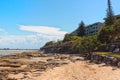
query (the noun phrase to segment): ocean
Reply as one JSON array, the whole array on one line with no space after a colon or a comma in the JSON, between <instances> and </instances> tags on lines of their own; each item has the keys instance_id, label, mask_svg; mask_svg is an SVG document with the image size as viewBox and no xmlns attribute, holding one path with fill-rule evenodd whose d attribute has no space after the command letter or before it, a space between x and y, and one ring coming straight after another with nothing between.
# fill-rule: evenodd
<instances>
[{"instance_id":1,"label":"ocean","mask_svg":"<svg viewBox=\"0 0 120 80\"><path fill-rule=\"evenodd\" d=\"M0 56L10 55L14 55L18 53L27 52L37 52L39 50L0 50Z\"/></svg>"}]
</instances>

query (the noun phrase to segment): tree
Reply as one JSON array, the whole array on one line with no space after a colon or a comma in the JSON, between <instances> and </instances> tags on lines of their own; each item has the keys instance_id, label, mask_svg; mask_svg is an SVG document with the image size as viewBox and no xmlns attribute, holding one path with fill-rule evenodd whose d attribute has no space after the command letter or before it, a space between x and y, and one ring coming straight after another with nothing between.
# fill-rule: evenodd
<instances>
[{"instance_id":1,"label":"tree","mask_svg":"<svg viewBox=\"0 0 120 80\"><path fill-rule=\"evenodd\" d=\"M51 41L47 42L44 46L44 47L47 46L53 45L55 42L54 41Z\"/></svg>"},{"instance_id":2,"label":"tree","mask_svg":"<svg viewBox=\"0 0 120 80\"><path fill-rule=\"evenodd\" d=\"M105 20L105 25L108 26L113 24L115 19L114 18L114 14L112 9L111 2L112 1L108 0L108 7L107 11L106 9L107 13Z\"/></svg>"},{"instance_id":3,"label":"tree","mask_svg":"<svg viewBox=\"0 0 120 80\"><path fill-rule=\"evenodd\" d=\"M98 39L101 43L108 44L111 42L111 36L113 28L110 26L108 27L103 27L102 29L98 35Z\"/></svg>"},{"instance_id":4,"label":"tree","mask_svg":"<svg viewBox=\"0 0 120 80\"><path fill-rule=\"evenodd\" d=\"M82 39L84 40L81 40L81 47L80 45L81 50L82 50L87 53L90 54L91 54L99 47L100 43L97 38L97 35L93 35L95 36L89 36Z\"/></svg>"},{"instance_id":5,"label":"tree","mask_svg":"<svg viewBox=\"0 0 120 80\"><path fill-rule=\"evenodd\" d=\"M71 37L72 35L67 33L66 35L65 33L65 36L63 40L63 42L70 41L71 41Z\"/></svg>"},{"instance_id":6,"label":"tree","mask_svg":"<svg viewBox=\"0 0 120 80\"><path fill-rule=\"evenodd\" d=\"M85 53L92 54L92 52L93 52L99 47L100 43L97 38L97 35L93 35L95 36L82 37L80 40L76 41L76 42L73 47L76 53L77 52L82 53L82 54Z\"/></svg>"},{"instance_id":7,"label":"tree","mask_svg":"<svg viewBox=\"0 0 120 80\"><path fill-rule=\"evenodd\" d=\"M81 23L79 25L78 32L78 36L82 36L81 37L85 36L85 25L83 21L81 21Z\"/></svg>"},{"instance_id":8,"label":"tree","mask_svg":"<svg viewBox=\"0 0 120 80\"><path fill-rule=\"evenodd\" d=\"M65 36L63 40L63 42L75 41L79 39L81 37L77 36L74 36L70 34L65 34Z\"/></svg>"},{"instance_id":9,"label":"tree","mask_svg":"<svg viewBox=\"0 0 120 80\"><path fill-rule=\"evenodd\" d=\"M116 20L113 25L112 25L108 27L107 26L102 28L102 29L98 35L98 39L101 43L108 44L112 42L116 37L120 37L120 20Z\"/></svg>"},{"instance_id":10,"label":"tree","mask_svg":"<svg viewBox=\"0 0 120 80\"><path fill-rule=\"evenodd\" d=\"M112 25L113 29L112 36L116 37L120 37L120 20L116 20L113 26Z\"/></svg>"}]
</instances>

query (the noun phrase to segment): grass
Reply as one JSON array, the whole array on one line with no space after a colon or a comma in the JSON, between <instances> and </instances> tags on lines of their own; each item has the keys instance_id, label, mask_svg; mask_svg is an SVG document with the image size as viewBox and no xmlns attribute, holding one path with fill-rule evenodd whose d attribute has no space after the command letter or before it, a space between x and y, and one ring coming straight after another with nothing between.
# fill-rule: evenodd
<instances>
[{"instance_id":1,"label":"grass","mask_svg":"<svg viewBox=\"0 0 120 80\"><path fill-rule=\"evenodd\" d=\"M120 59L120 53L107 52L96 52L97 54L106 55L110 55L115 57L119 57Z\"/></svg>"}]
</instances>

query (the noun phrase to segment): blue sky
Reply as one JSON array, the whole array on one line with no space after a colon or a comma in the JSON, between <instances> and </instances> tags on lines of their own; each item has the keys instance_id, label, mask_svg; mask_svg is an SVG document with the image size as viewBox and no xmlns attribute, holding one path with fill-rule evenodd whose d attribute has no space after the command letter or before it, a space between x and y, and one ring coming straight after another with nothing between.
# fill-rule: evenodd
<instances>
[{"instance_id":1,"label":"blue sky","mask_svg":"<svg viewBox=\"0 0 120 80\"><path fill-rule=\"evenodd\" d=\"M44 45L46 41L62 39L64 34L68 32L71 32L77 28L81 20L83 20L86 25L93 24L91 23L98 22L103 22L103 19L106 15L107 4L107 0L63 0L0 0L0 48L8 47L13 48L38 48ZM119 4L120 6L120 0L111 0L113 9L114 10L114 14L120 14L120 9Z\"/></svg>"}]
</instances>

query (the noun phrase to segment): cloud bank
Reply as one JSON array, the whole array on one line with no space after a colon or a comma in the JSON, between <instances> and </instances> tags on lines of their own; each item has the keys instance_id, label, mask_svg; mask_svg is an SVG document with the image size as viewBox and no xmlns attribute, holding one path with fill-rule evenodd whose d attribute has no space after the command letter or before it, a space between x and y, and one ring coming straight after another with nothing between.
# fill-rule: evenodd
<instances>
[{"instance_id":1,"label":"cloud bank","mask_svg":"<svg viewBox=\"0 0 120 80\"><path fill-rule=\"evenodd\" d=\"M65 34L66 33L68 32L62 31L61 32L60 28L51 27L45 26L30 26L20 25L20 30L28 31L33 32L34 32L47 35L53 35L51 36L55 35L53 36L59 35L60 35L60 36Z\"/></svg>"},{"instance_id":2,"label":"cloud bank","mask_svg":"<svg viewBox=\"0 0 120 80\"><path fill-rule=\"evenodd\" d=\"M36 49L36 48L38 49L46 43L46 42L51 41L55 41L63 39L64 35L65 34L68 32L64 31L63 31L59 28L54 27L42 26L31 26L23 25L19 25L19 29L21 32L25 32L23 31L32 33L34 34L24 35L11 35L9 34L5 35L1 35L0 38L0 48L7 48L5 47L10 48L22 48L26 49L24 48L30 49L28 48L32 49ZM1 31L6 33L7 32L3 29L0 29L0 33Z\"/></svg>"}]
</instances>

